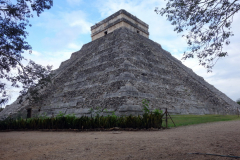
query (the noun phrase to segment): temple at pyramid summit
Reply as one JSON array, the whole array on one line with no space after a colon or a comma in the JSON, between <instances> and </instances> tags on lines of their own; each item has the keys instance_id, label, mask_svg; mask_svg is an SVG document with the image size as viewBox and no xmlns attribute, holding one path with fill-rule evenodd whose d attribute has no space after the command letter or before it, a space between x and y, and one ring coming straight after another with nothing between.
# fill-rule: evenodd
<instances>
[{"instance_id":1,"label":"temple at pyramid summit","mask_svg":"<svg viewBox=\"0 0 240 160\"><path fill-rule=\"evenodd\" d=\"M0 114L1 119L8 117L32 117L44 114L48 116L54 116L60 113L69 114L74 114L78 117L85 115L90 116L90 110L105 109L103 114L109 114L112 110L117 115L139 115L143 114L142 101L144 99L148 100L151 110L167 108L173 114L235 114L238 104L203 79L162 48L161 45L149 39L148 25L136 17L124 10L120 10L112 15L91 27L91 33L92 41L86 44L78 51L73 53L69 59L61 63L60 67L52 72L52 83L40 90L44 96L43 100L35 104L31 103L26 99L21 103L17 100L12 104L6 107Z\"/></svg>"},{"instance_id":2,"label":"temple at pyramid summit","mask_svg":"<svg viewBox=\"0 0 240 160\"><path fill-rule=\"evenodd\" d=\"M91 33L92 41L104 36L114 31L119 28L126 28L147 38L149 37L148 27L149 27L148 25L136 17L132 15L124 10L121 10L119 11L105 19L91 27Z\"/></svg>"}]
</instances>

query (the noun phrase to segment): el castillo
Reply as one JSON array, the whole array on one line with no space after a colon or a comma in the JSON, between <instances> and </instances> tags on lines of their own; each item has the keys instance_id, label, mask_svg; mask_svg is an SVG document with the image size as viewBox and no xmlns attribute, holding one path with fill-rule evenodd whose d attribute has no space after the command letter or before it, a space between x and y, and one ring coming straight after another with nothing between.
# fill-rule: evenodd
<instances>
[{"instance_id":1,"label":"el castillo","mask_svg":"<svg viewBox=\"0 0 240 160\"><path fill-rule=\"evenodd\" d=\"M140 115L143 113L142 108L142 99L148 100L151 109L161 109L166 108L173 114L235 114L238 104L203 79L162 48L161 45L149 39L148 25L136 17L124 10L120 10L117 12L91 27L91 33L92 41L84 45L79 51L72 53L71 58L61 63L60 67L52 72L52 83L40 91L45 94L44 100L37 104L30 104L26 98L21 104L18 99L12 104L7 106L0 114L0 119L19 116L24 117L32 117L44 113L48 116L56 115L60 112L66 114L74 114L78 117L90 114L90 109L96 110L98 108L107 109L104 114L111 111L115 111L116 115Z\"/></svg>"}]
</instances>

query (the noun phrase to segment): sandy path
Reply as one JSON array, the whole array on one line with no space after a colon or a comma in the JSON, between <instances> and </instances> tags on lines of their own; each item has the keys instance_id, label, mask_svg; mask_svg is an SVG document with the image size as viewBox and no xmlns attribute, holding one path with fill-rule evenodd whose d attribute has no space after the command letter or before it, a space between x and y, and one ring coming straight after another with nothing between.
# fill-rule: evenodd
<instances>
[{"instance_id":1,"label":"sandy path","mask_svg":"<svg viewBox=\"0 0 240 160\"><path fill-rule=\"evenodd\" d=\"M240 156L240 121L230 121L226 122L221 122L211 123L181 127L159 131L141 131L135 132L129 131L111 132L113 131L105 132L38 132L34 131L24 132L0 132L0 159L7 160L15 159L18 160L38 159L36 160L49 159L129 159L222 159L232 159L232 158L187 154L195 152Z\"/></svg>"}]
</instances>

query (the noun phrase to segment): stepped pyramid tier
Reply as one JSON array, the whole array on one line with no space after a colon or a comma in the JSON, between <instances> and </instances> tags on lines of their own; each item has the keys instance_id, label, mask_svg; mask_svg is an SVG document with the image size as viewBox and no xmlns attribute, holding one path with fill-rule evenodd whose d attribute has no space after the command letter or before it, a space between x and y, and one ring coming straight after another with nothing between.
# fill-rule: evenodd
<instances>
[{"instance_id":1,"label":"stepped pyramid tier","mask_svg":"<svg viewBox=\"0 0 240 160\"><path fill-rule=\"evenodd\" d=\"M45 113L48 116L56 115L60 112L67 114L74 114L79 117L85 115L90 116L90 109L97 110L99 106L102 109L108 109L103 113L107 115L109 111L115 111L115 115L138 115L143 114L142 107L142 99L148 99L151 110L156 108L160 109L167 108L171 112L175 114L236 114L237 104L213 86L209 84L201 77L197 75L190 69L185 66L157 43L128 28L123 26L91 42L86 44L78 51L72 54L70 59L63 62L58 69L53 72L52 84L40 91L46 95L40 103L30 105L26 99L23 103L19 104L17 99L12 105L7 106L0 114L0 119L10 115L13 117L19 116L26 117L33 116Z\"/></svg>"}]
</instances>

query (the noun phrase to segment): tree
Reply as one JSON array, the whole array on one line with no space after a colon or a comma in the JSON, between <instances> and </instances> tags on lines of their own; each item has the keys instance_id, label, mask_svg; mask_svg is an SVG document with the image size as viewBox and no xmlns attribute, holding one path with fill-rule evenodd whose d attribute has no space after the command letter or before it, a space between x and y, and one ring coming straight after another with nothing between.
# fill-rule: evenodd
<instances>
[{"instance_id":1,"label":"tree","mask_svg":"<svg viewBox=\"0 0 240 160\"><path fill-rule=\"evenodd\" d=\"M240 105L240 98L235 101Z\"/></svg>"},{"instance_id":2,"label":"tree","mask_svg":"<svg viewBox=\"0 0 240 160\"><path fill-rule=\"evenodd\" d=\"M171 21L171 24L176 26L174 30L178 33L183 32L185 37L186 37L189 48L189 51L184 52L183 59L192 58L196 55L199 60L199 64L207 68L208 71L211 71L213 67L219 58L227 56L229 54L225 51L223 51L224 44L229 45L230 43L230 36L234 36L231 30L231 23L232 25L234 15L239 11L240 7L239 0L169 0L167 3L165 8L157 9L156 7L155 12L161 15L166 15L167 20Z\"/></svg>"},{"instance_id":3,"label":"tree","mask_svg":"<svg viewBox=\"0 0 240 160\"><path fill-rule=\"evenodd\" d=\"M22 54L27 51L31 52L31 46L25 40L28 34L26 30L26 26L31 26L28 19L33 17L33 13L36 12L38 17L45 9L50 9L53 5L53 0L16 0L15 5L9 0L0 0L0 80L0 105L6 104L10 98L6 90L6 84L10 83L12 87L18 87L22 86L23 90L21 91L21 95L27 94L29 88L34 88L38 83L40 79L42 83L38 85L43 85L45 81L43 80L49 79L49 74L51 70L51 66L44 67L32 61L30 61L28 65L24 66L21 61L24 60L24 56Z\"/></svg>"}]
</instances>

